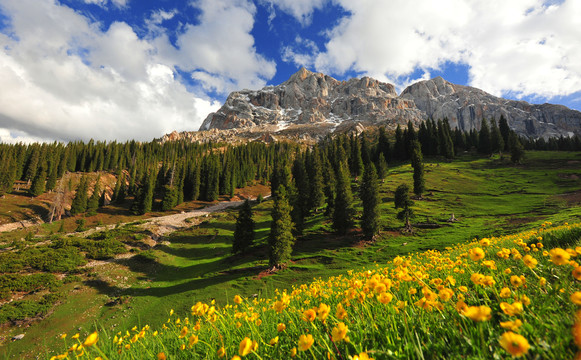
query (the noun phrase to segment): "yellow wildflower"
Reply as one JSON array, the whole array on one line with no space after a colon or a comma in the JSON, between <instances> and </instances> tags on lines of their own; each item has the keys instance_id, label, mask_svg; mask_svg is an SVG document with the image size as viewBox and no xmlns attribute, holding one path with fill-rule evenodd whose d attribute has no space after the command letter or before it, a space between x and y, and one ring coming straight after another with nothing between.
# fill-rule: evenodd
<instances>
[{"instance_id":1,"label":"yellow wildflower","mask_svg":"<svg viewBox=\"0 0 581 360\"><path fill-rule=\"evenodd\" d=\"M481 247L477 247L469 250L469 256L472 261L477 261L483 259L485 256L485 254Z\"/></svg>"},{"instance_id":2,"label":"yellow wildflower","mask_svg":"<svg viewBox=\"0 0 581 360\"><path fill-rule=\"evenodd\" d=\"M91 333L86 339L83 344L83 346L88 347L94 345L98 340L98 333L96 332Z\"/></svg>"},{"instance_id":3,"label":"yellow wildflower","mask_svg":"<svg viewBox=\"0 0 581 360\"><path fill-rule=\"evenodd\" d=\"M293 347L290 352L291 359L292 358L294 358L296 356L297 352L297 348L295 347Z\"/></svg>"},{"instance_id":4,"label":"yellow wildflower","mask_svg":"<svg viewBox=\"0 0 581 360\"><path fill-rule=\"evenodd\" d=\"M224 357L226 353L225 349L224 347L220 347L217 351L217 356L220 358Z\"/></svg>"},{"instance_id":5,"label":"yellow wildflower","mask_svg":"<svg viewBox=\"0 0 581 360\"><path fill-rule=\"evenodd\" d=\"M525 355L528 351L530 347L529 343L528 343L527 339L520 335L511 331L504 333L501 337L499 341L501 346L510 354L515 357L519 357Z\"/></svg>"},{"instance_id":6,"label":"yellow wildflower","mask_svg":"<svg viewBox=\"0 0 581 360\"><path fill-rule=\"evenodd\" d=\"M279 323L277 326L277 331L280 332L285 331L286 327L287 326L283 323Z\"/></svg>"},{"instance_id":7,"label":"yellow wildflower","mask_svg":"<svg viewBox=\"0 0 581 360\"><path fill-rule=\"evenodd\" d=\"M188 328L185 326L181 329L179 337L180 339L185 337L186 336L188 332Z\"/></svg>"},{"instance_id":8,"label":"yellow wildflower","mask_svg":"<svg viewBox=\"0 0 581 360\"><path fill-rule=\"evenodd\" d=\"M247 337L246 337L240 342L239 347L239 355L243 357L251 353L253 344L251 339L250 339Z\"/></svg>"},{"instance_id":9,"label":"yellow wildflower","mask_svg":"<svg viewBox=\"0 0 581 360\"><path fill-rule=\"evenodd\" d=\"M556 265L563 265L568 264L570 258L570 254L568 252L561 248L554 248L556 249L552 249L549 253L551 257L551 261Z\"/></svg>"},{"instance_id":10,"label":"yellow wildflower","mask_svg":"<svg viewBox=\"0 0 581 360\"><path fill-rule=\"evenodd\" d=\"M240 304L244 301L243 300L239 295L235 295L234 297L234 301L236 304Z\"/></svg>"},{"instance_id":11,"label":"yellow wildflower","mask_svg":"<svg viewBox=\"0 0 581 360\"><path fill-rule=\"evenodd\" d=\"M581 292L577 291L578 292L574 292L570 297L570 299L573 303L577 305L581 305Z\"/></svg>"},{"instance_id":12,"label":"yellow wildflower","mask_svg":"<svg viewBox=\"0 0 581 360\"><path fill-rule=\"evenodd\" d=\"M165 353L161 352L157 354L157 360L166 360L167 357L166 357Z\"/></svg>"},{"instance_id":13,"label":"yellow wildflower","mask_svg":"<svg viewBox=\"0 0 581 360\"><path fill-rule=\"evenodd\" d=\"M535 258L530 255L525 255L522 259L526 266L532 269L535 268L538 262Z\"/></svg>"},{"instance_id":14,"label":"yellow wildflower","mask_svg":"<svg viewBox=\"0 0 581 360\"><path fill-rule=\"evenodd\" d=\"M384 304L388 304L393 299L393 295L389 294L391 293L384 292L377 296L378 301Z\"/></svg>"},{"instance_id":15,"label":"yellow wildflower","mask_svg":"<svg viewBox=\"0 0 581 360\"><path fill-rule=\"evenodd\" d=\"M194 335L191 335L188 340L188 345L190 348L194 346L194 345L198 343L199 339L198 340L198 336Z\"/></svg>"},{"instance_id":16,"label":"yellow wildflower","mask_svg":"<svg viewBox=\"0 0 581 360\"><path fill-rule=\"evenodd\" d=\"M471 306L464 310L463 315L469 318L474 321L488 321L491 317L491 309L487 306Z\"/></svg>"},{"instance_id":17,"label":"yellow wildflower","mask_svg":"<svg viewBox=\"0 0 581 360\"><path fill-rule=\"evenodd\" d=\"M332 340L333 342L337 342L342 340L345 339L346 335L348 331L348 327L342 322L340 322L337 326L332 329Z\"/></svg>"},{"instance_id":18,"label":"yellow wildflower","mask_svg":"<svg viewBox=\"0 0 581 360\"><path fill-rule=\"evenodd\" d=\"M577 280L581 280L581 266L577 266L572 272L573 277Z\"/></svg>"},{"instance_id":19,"label":"yellow wildflower","mask_svg":"<svg viewBox=\"0 0 581 360\"><path fill-rule=\"evenodd\" d=\"M373 358L369 357L369 356L366 352L362 352L358 355L354 355L352 359L353 360L374 360Z\"/></svg>"},{"instance_id":20,"label":"yellow wildflower","mask_svg":"<svg viewBox=\"0 0 581 360\"><path fill-rule=\"evenodd\" d=\"M298 343L298 350L302 351L306 351L307 350L313 345L314 341L313 337L311 334L303 335L300 335Z\"/></svg>"},{"instance_id":21,"label":"yellow wildflower","mask_svg":"<svg viewBox=\"0 0 581 360\"><path fill-rule=\"evenodd\" d=\"M269 342L269 345L273 346L277 344L279 340L279 338L277 335L274 339L273 337Z\"/></svg>"},{"instance_id":22,"label":"yellow wildflower","mask_svg":"<svg viewBox=\"0 0 581 360\"><path fill-rule=\"evenodd\" d=\"M303 312L303 320L310 322L314 321L315 320L317 315L315 310L313 309L309 309Z\"/></svg>"},{"instance_id":23,"label":"yellow wildflower","mask_svg":"<svg viewBox=\"0 0 581 360\"><path fill-rule=\"evenodd\" d=\"M511 296L511 290L507 287L503 287L505 288L501 289L499 296L502 298L507 298Z\"/></svg>"},{"instance_id":24,"label":"yellow wildflower","mask_svg":"<svg viewBox=\"0 0 581 360\"><path fill-rule=\"evenodd\" d=\"M522 313L523 309L523 305L521 302L517 301L512 304L507 303L505 302L501 302L500 305L501 310L507 315L512 316L518 315Z\"/></svg>"},{"instance_id":25,"label":"yellow wildflower","mask_svg":"<svg viewBox=\"0 0 581 360\"><path fill-rule=\"evenodd\" d=\"M328 316L331 309L330 306L327 305L323 303L321 303L317 311L318 314L317 317L320 321L325 322Z\"/></svg>"},{"instance_id":26,"label":"yellow wildflower","mask_svg":"<svg viewBox=\"0 0 581 360\"><path fill-rule=\"evenodd\" d=\"M501 327L508 330L514 331L518 331L519 327L523 324L521 320L517 319L514 321L512 321L500 322Z\"/></svg>"},{"instance_id":27,"label":"yellow wildflower","mask_svg":"<svg viewBox=\"0 0 581 360\"><path fill-rule=\"evenodd\" d=\"M336 319L342 320L346 318L348 314L347 313L345 309L343 307L341 303L340 302L337 306L336 314L334 315L338 318Z\"/></svg>"}]
</instances>

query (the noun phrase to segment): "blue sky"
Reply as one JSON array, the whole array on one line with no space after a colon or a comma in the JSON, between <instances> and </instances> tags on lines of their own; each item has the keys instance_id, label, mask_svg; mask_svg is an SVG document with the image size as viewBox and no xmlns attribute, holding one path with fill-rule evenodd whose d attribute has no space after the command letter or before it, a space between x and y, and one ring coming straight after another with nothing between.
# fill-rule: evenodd
<instances>
[{"instance_id":1,"label":"blue sky","mask_svg":"<svg viewBox=\"0 0 581 360\"><path fill-rule=\"evenodd\" d=\"M581 110L581 1L577 0L438 0L366 0L197 0L187 1L165 0L0 0L0 141L63 140L150 140L172 131L196 130L209 112L217 110L231 91L247 88L255 89L283 82L301 67L325 73L341 80L353 77L369 76L394 84L399 92L413 82L440 76L453 83L475 86L495 95L537 103L550 102Z\"/></svg>"}]
</instances>

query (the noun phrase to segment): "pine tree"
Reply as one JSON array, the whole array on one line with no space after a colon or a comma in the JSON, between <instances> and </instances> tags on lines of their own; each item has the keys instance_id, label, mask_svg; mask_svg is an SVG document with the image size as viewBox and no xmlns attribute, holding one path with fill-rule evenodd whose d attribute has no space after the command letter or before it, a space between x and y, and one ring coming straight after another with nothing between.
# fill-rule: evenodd
<instances>
[{"instance_id":1,"label":"pine tree","mask_svg":"<svg viewBox=\"0 0 581 360\"><path fill-rule=\"evenodd\" d=\"M413 211L411 207L414 203L409 196L409 186L406 184L402 184L395 190L394 200L394 204L396 209L402 209L397 215L398 219L405 221L404 231L412 231L411 223L410 222L410 218L413 217Z\"/></svg>"},{"instance_id":2,"label":"pine tree","mask_svg":"<svg viewBox=\"0 0 581 360\"><path fill-rule=\"evenodd\" d=\"M316 210L324 206L325 200L324 187L320 154L317 147L314 151L310 153L310 166L308 167L309 175L310 195L308 199L309 204L308 205L309 210Z\"/></svg>"},{"instance_id":3,"label":"pine tree","mask_svg":"<svg viewBox=\"0 0 581 360\"><path fill-rule=\"evenodd\" d=\"M387 170L388 166L385 158L383 154L384 153L380 153L377 165L377 172L378 178L384 180L387 175Z\"/></svg>"},{"instance_id":4,"label":"pine tree","mask_svg":"<svg viewBox=\"0 0 581 360\"><path fill-rule=\"evenodd\" d=\"M253 215L251 207L248 199L247 198L239 212L234 233L234 237L232 247L232 253L240 253L244 254L251 247L254 240L254 232L255 224L253 220Z\"/></svg>"},{"instance_id":5,"label":"pine tree","mask_svg":"<svg viewBox=\"0 0 581 360\"><path fill-rule=\"evenodd\" d=\"M361 154L361 146L357 137L353 135L351 137L351 153L350 160L349 165L350 163L350 170L353 177L358 177L362 174L364 166Z\"/></svg>"},{"instance_id":6,"label":"pine tree","mask_svg":"<svg viewBox=\"0 0 581 360\"><path fill-rule=\"evenodd\" d=\"M83 213L87 210L88 196L87 191L88 193L88 179L85 175L81 179L74 198L72 202L71 207L70 213L74 216L78 214Z\"/></svg>"},{"instance_id":7,"label":"pine tree","mask_svg":"<svg viewBox=\"0 0 581 360\"><path fill-rule=\"evenodd\" d=\"M486 119L482 119L481 126L478 139L478 151L482 154L489 155L492 153L491 136L489 127Z\"/></svg>"},{"instance_id":8,"label":"pine tree","mask_svg":"<svg viewBox=\"0 0 581 360\"><path fill-rule=\"evenodd\" d=\"M510 150L509 140L511 131L507 120L504 116L505 115L501 115L498 126L499 126L499 130L502 136L504 144L505 145L503 150Z\"/></svg>"},{"instance_id":9,"label":"pine tree","mask_svg":"<svg viewBox=\"0 0 581 360\"><path fill-rule=\"evenodd\" d=\"M406 145L403 131L400 126L399 123L396 129L395 136L394 152L393 157L398 160L403 160L407 158L408 157L407 153L407 149Z\"/></svg>"},{"instance_id":10,"label":"pine tree","mask_svg":"<svg viewBox=\"0 0 581 360\"><path fill-rule=\"evenodd\" d=\"M58 178L58 165L56 159L53 159L48 175L48 177L46 185L46 190L49 191L53 191L56 186Z\"/></svg>"},{"instance_id":11,"label":"pine tree","mask_svg":"<svg viewBox=\"0 0 581 360\"><path fill-rule=\"evenodd\" d=\"M390 157L390 144L385 129L383 126L379 128L379 132L377 148L377 153L376 158L377 160L382 153L386 161L391 158Z\"/></svg>"},{"instance_id":12,"label":"pine tree","mask_svg":"<svg viewBox=\"0 0 581 360\"><path fill-rule=\"evenodd\" d=\"M412 151L411 164L414 170L413 177L414 182L413 191L416 196L420 199L425 189L424 171L423 156L421 150L421 145L418 141L414 141L412 145Z\"/></svg>"},{"instance_id":13,"label":"pine tree","mask_svg":"<svg viewBox=\"0 0 581 360\"><path fill-rule=\"evenodd\" d=\"M496 121L493 119L491 122L491 149L493 153L497 152L501 153L504 149L504 141L502 135L498 126L497 125Z\"/></svg>"},{"instance_id":14,"label":"pine tree","mask_svg":"<svg viewBox=\"0 0 581 360\"><path fill-rule=\"evenodd\" d=\"M511 161L516 164L517 164L521 163L524 158L524 148L519 140L517 134L514 132L512 130L509 136L509 140L511 156Z\"/></svg>"},{"instance_id":15,"label":"pine tree","mask_svg":"<svg viewBox=\"0 0 581 360\"><path fill-rule=\"evenodd\" d=\"M365 236L369 239L372 239L379 231L379 209L378 211L379 195L377 174L373 164L369 163L365 168L361 185L360 192L363 208L363 212L361 220L361 227Z\"/></svg>"},{"instance_id":16,"label":"pine tree","mask_svg":"<svg viewBox=\"0 0 581 360\"><path fill-rule=\"evenodd\" d=\"M100 183L100 176L98 176L91 196L88 201L87 206L87 211L89 215L95 215L99 206L100 192L101 194Z\"/></svg>"},{"instance_id":17,"label":"pine tree","mask_svg":"<svg viewBox=\"0 0 581 360\"><path fill-rule=\"evenodd\" d=\"M47 175L46 171L44 167L41 167L34 178L32 183L30 187L30 195L35 197L40 195L44 193L46 188L46 175Z\"/></svg>"},{"instance_id":18,"label":"pine tree","mask_svg":"<svg viewBox=\"0 0 581 360\"><path fill-rule=\"evenodd\" d=\"M293 233L294 226L291 217L291 207L287 198L285 186L279 186L277 190L277 195L274 201L274 206L272 212L272 219L271 228L268 240L269 258L269 266L279 268L291 259L292 250L295 240Z\"/></svg>"},{"instance_id":19,"label":"pine tree","mask_svg":"<svg viewBox=\"0 0 581 360\"><path fill-rule=\"evenodd\" d=\"M336 186L333 219L333 228L340 234L346 234L347 230L353 227L354 223L354 218L353 197L351 189L351 184L347 169L343 163L339 164L336 176Z\"/></svg>"},{"instance_id":20,"label":"pine tree","mask_svg":"<svg viewBox=\"0 0 581 360\"><path fill-rule=\"evenodd\" d=\"M295 230L297 235L302 235L304 220L309 211L308 207L309 195L309 182L304 164L303 157L298 154L297 155L293 164L292 172L293 178L293 185L291 189L288 189L290 194L290 200L292 208L292 218L295 225Z\"/></svg>"},{"instance_id":21,"label":"pine tree","mask_svg":"<svg viewBox=\"0 0 581 360\"><path fill-rule=\"evenodd\" d=\"M200 186L201 182L200 173L200 165L197 161L193 168L192 183L192 200L198 200L200 192Z\"/></svg>"}]
</instances>

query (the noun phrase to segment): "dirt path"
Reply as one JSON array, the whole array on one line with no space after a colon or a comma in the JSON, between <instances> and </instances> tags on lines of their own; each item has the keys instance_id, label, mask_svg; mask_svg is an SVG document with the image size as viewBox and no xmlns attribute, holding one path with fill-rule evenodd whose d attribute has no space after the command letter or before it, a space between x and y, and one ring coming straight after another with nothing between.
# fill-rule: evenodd
<instances>
[{"instance_id":1,"label":"dirt path","mask_svg":"<svg viewBox=\"0 0 581 360\"><path fill-rule=\"evenodd\" d=\"M39 218L34 218L36 219L29 220L25 220L11 223L3 224L0 225L0 232L6 232L16 230L22 228L26 228L42 224L45 222L43 220Z\"/></svg>"}]
</instances>

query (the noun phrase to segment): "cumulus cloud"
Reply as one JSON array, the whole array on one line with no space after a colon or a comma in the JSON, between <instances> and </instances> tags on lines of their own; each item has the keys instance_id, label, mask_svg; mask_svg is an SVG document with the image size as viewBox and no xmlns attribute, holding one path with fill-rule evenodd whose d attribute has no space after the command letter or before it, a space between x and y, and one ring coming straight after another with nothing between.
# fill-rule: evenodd
<instances>
[{"instance_id":1,"label":"cumulus cloud","mask_svg":"<svg viewBox=\"0 0 581 360\"><path fill-rule=\"evenodd\" d=\"M175 11L161 11L152 13L148 23L152 26L149 36L139 37L131 26L123 22L114 22L106 28L66 6L50 0L4 0L0 6L1 11L9 20L0 37L0 141L9 142L31 139L54 139L61 140L88 139L149 140L168 132L197 129L209 112L217 110L220 104L183 80L178 74L177 69L183 70L206 87L222 93L241 87L260 87L275 73L275 63L257 54L250 34L253 24L254 5L246 1L199 1L191 4L203 10L197 25L184 25L175 46L169 41L165 30L155 26L175 16ZM127 1L112 1L119 5L127 5Z\"/></svg>"},{"instance_id":2,"label":"cumulus cloud","mask_svg":"<svg viewBox=\"0 0 581 360\"><path fill-rule=\"evenodd\" d=\"M312 16L313 12L317 9L322 9L327 2L328 4L328 0L261 0L262 2L274 5L281 10L290 14L294 17L301 23L304 25L310 24L312 20Z\"/></svg>"},{"instance_id":3,"label":"cumulus cloud","mask_svg":"<svg viewBox=\"0 0 581 360\"><path fill-rule=\"evenodd\" d=\"M126 7L129 1L130 0L84 0L84 3L97 5L103 8L107 8L110 3L114 5L115 7L120 8Z\"/></svg>"},{"instance_id":4,"label":"cumulus cloud","mask_svg":"<svg viewBox=\"0 0 581 360\"><path fill-rule=\"evenodd\" d=\"M188 24L182 33L178 35L176 50L170 44L158 45L166 57L182 69L192 73L194 79L201 81L206 87L223 94L243 88L259 88L265 85L267 80L273 77L276 71L276 65L274 61L268 60L256 52L253 36L250 34L254 25L255 6L250 2L243 0L202 0L192 3L202 11L197 25Z\"/></svg>"},{"instance_id":5,"label":"cumulus cloud","mask_svg":"<svg viewBox=\"0 0 581 360\"><path fill-rule=\"evenodd\" d=\"M302 62L309 61L311 55L314 67L320 71L335 74L342 74L353 71L402 84L410 80L413 73L421 72L420 78L425 78L432 70L438 70L447 62L466 64L469 68L470 84L498 95L509 93L518 96L536 95L549 98L554 96L571 94L581 89L581 28L578 24L581 13L581 2L576 0L553 1L531 0L492 0L488 1L452 0L433 1L427 0L362 1L334 0L350 14L329 31L325 49L314 56L312 52L297 50L296 45L286 49L287 61Z\"/></svg>"}]
</instances>

